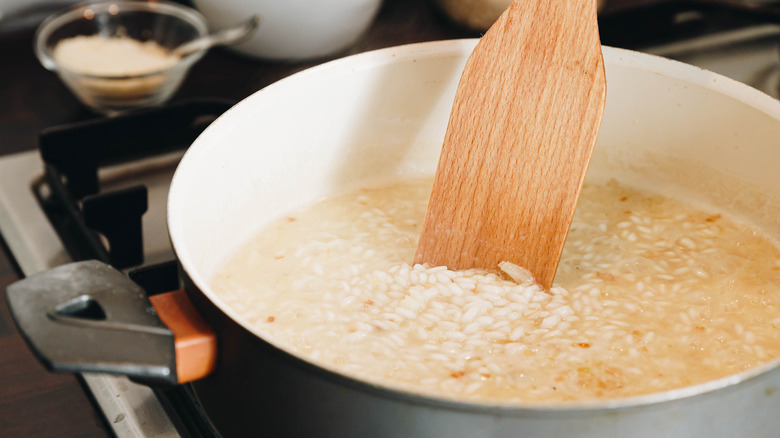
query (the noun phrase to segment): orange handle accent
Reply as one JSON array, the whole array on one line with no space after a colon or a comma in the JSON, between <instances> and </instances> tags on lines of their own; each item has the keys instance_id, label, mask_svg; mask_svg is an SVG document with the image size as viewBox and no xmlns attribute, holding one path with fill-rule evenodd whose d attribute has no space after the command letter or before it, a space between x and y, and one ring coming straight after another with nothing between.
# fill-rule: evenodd
<instances>
[{"instance_id":1,"label":"orange handle accent","mask_svg":"<svg viewBox=\"0 0 780 438\"><path fill-rule=\"evenodd\" d=\"M217 348L216 334L195 309L183 289L151 296L149 299L161 320L174 334L177 379L179 383L187 383L207 376L214 370L216 362Z\"/></svg>"}]
</instances>

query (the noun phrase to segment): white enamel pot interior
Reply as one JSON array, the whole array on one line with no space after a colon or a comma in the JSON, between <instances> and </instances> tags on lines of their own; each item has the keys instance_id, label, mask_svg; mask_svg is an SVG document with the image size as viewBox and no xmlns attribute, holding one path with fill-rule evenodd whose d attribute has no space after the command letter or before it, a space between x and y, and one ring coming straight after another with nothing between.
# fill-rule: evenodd
<instances>
[{"instance_id":1,"label":"white enamel pot interior","mask_svg":"<svg viewBox=\"0 0 780 438\"><path fill-rule=\"evenodd\" d=\"M171 240L184 272L192 281L194 293L206 297L234 327L259 340L264 334L247 323L210 290L209 280L226 258L267 223L295 207L369 179L434 172L457 82L475 39L427 43L391 48L341 59L295 74L250 96L214 122L189 149L176 172L169 194L168 217ZM288 423L305 414L313 425L262 423L283 434L294 435L318 432L320 436L565 436L777 436L780 430L780 374L777 360L735 376L684 389L634 398L553 407L478 405L439 400L400 392L374 383L357 382L303 361L290 360L283 346L276 345L269 364L251 364L259 370L253 380L277 379L280 385L259 384L258 388L279 394L248 396L253 389L231 387L231 382L215 377L222 390L205 381L203 392L216 399L223 390L227 404L238 390L243 401L268 409ZM751 88L701 69L656 57L604 47L608 86L606 112L588 177L644 180L662 191L695 190L727 210L740 210L776 238L780 238L780 177L776 166L780 161L780 103ZM235 410L238 416L251 415L253 406ZM282 397L283 387L301 398ZM317 392L318 403L307 399L309 391ZM231 353L240 355L243 347L230 346Z\"/></svg>"}]
</instances>

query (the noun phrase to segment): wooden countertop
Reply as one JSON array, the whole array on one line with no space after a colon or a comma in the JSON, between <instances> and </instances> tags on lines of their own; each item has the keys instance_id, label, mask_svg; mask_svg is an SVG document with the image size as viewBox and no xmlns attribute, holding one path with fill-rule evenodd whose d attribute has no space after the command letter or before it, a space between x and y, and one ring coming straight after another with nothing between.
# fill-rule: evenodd
<instances>
[{"instance_id":1,"label":"wooden countertop","mask_svg":"<svg viewBox=\"0 0 780 438\"><path fill-rule=\"evenodd\" d=\"M74 376L48 373L32 355L17 332L8 312L4 293L6 286L20 277L7 248L2 244L0 252L0 335L0 434L4 437L100 437L111 436L111 431ZM44 128L97 117L78 103L55 75L42 67L33 54L32 45L34 25L10 29L0 21L0 155L35 149L37 145L37 133ZM326 60L302 63L272 63L239 57L223 50L212 51L194 67L174 100L196 97L217 97L238 100L290 74ZM422 41L479 36L474 32L459 28L446 20L431 2L416 0L386 0L371 30L348 52L338 56L379 48Z\"/></svg>"}]
</instances>

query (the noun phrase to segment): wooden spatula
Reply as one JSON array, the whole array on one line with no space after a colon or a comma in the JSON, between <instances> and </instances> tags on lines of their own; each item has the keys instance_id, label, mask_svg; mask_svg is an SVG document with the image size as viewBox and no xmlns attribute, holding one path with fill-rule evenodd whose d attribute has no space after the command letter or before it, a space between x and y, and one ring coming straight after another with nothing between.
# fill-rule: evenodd
<instances>
[{"instance_id":1,"label":"wooden spatula","mask_svg":"<svg viewBox=\"0 0 780 438\"><path fill-rule=\"evenodd\" d=\"M529 269L541 286L549 288L552 284L601 122L606 93L606 81L598 32L595 0L515 0L481 39L466 64L456 94L416 255L415 262L447 266L452 269L480 268L497 272L499 262L508 261Z\"/></svg>"}]
</instances>

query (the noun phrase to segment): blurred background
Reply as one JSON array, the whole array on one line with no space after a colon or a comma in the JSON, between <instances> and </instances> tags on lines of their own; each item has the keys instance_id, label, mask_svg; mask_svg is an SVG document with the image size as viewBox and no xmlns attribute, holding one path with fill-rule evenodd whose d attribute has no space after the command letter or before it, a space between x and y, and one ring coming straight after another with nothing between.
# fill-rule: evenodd
<instances>
[{"instance_id":1,"label":"blurred background","mask_svg":"<svg viewBox=\"0 0 780 438\"><path fill-rule=\"evenodd\" d=\"M382 0L317 1L181 0L181 4L194 7L203 13L210 27L222 28L256 12L265 17L255 37L266 45L255 50L245 44L236 50L214 48L194 66L173 99L192 97L220 97L236 101L289 74L330 59L377 48L437 39L478 37L507 5L509 0ZM775 0L599 0L601 37L604 44L651 52L710 68L777 96L776 72L780 9ZM45 127L94 117L71 94L56 76L42 67L32 51L35 29L47 16L75 4L75 0L1 0L0 7L0 94L3 98L0 110L0 143L6 153L35 147L35 139L28 134ZM305 48L323 39L331 38L330 47ZM349 35L332 36L340 28Z\"/></svg>"}]
</instances>

